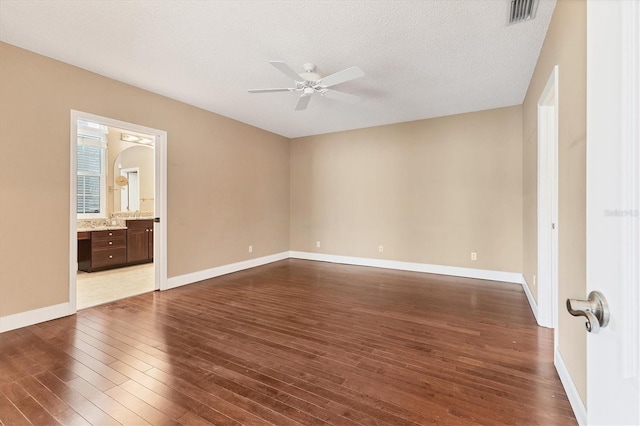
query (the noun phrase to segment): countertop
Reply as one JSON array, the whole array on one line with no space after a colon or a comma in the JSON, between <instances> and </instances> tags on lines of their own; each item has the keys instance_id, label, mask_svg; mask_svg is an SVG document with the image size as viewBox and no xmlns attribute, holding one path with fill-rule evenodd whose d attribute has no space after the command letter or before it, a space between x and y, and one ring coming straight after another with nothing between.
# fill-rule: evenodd
<instances>
[{"instance_id":1,"label":"countertop","mask_svg":"<svg viewBox=\"0 0 640 426\"><path fill-rule=\"evenodd\" d=\"M77 232L88 232L95 231L114 230L124 230L129 229L125 226L97 226L95 227L77 228Z\"/></svg>"},{"instance_id":2,"label":"countertop","mask_svg":"<svg viewBox=\"0 0 640 426\"><path fill-rule=\"evenodd\" d=\"M153 220L155 217L131 217L133 218L118 219L119 224L113 225L102 224L98 224L91 226L86 226L87 223L79 222L77 229L77 232L106 231L104 230L125 230L129 228L122 223L127 221L148 220ZM97 223L104 222L109 222L106 220L101 220ZM85 226L81 226L84 224Z\"/></svg>"}]
</instances>

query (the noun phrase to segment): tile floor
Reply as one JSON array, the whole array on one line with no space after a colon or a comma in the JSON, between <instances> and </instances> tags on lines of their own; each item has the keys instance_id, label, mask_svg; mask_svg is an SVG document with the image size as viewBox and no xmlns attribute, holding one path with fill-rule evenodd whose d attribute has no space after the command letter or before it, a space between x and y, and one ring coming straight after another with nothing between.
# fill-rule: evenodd
<instances>
[{"instance_id":1,"label":"tile floor","mask_svg":"<svg viewBox=\"0 0 640 426\"><path fill-rule=\"evenodd\" d=\"M147 263L149 264L138 265L103 271L89 273L85 272L78 272L76 289L78 310L99 305L121 299L147 292L153 291L155 286L154 279L154 263Z\"/></svg>"}]
</instances>

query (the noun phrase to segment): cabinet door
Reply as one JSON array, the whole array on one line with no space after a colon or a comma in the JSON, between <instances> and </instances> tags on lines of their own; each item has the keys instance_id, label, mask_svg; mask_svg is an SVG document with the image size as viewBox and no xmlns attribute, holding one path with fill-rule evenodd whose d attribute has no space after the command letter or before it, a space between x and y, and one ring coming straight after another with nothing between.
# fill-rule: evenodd
<instances>
[{"instance_id":1,"label":"cabinet door","mask_svg":"<svg viewBox=\"0 0 640 426\"><path fill-rule=\"evenodd\" d=\"M148 237L149 232L147 228L129 228L127 232L127 262L143 261L148 259L148 246L149 248Z\"/></svg>"}]
</instances>

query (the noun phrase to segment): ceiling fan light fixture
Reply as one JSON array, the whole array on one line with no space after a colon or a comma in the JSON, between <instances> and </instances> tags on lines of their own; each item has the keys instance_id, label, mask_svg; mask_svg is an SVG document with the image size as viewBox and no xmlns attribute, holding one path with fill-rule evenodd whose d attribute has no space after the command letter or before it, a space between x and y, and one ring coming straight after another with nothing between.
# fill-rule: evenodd
<instances>
[{"instance_id":1,"label":"ceiling fan light fixture","mask_svg":"<svg viewBox=\"0 0 640 426\"><path fill-rule=\"evenodd\" d=\"M297 103L295 109L297 111L306 109L312 96L317 92L322 96L332 99L353 104L361 99L357 96L327 88L365 76L364 73L359 67L355 66L324 77L314 72L316 67L311 63L307 63L303 64L304 73L299 74L282 61L270 61L270 64L293 80L295 87L285 88L261 89L249 89L249 93L285 92L290 91L301 92Z\"/></svg>"},{"instance_id":2,"label":"ceiling fan light fixture","mask_svg":"<svg viewBox=\"0 0 640 426\"><path fill-rule=\"evenodd\" d=\"M304 73L299 74L304 80L305 81L310 82L314 82L320 79L321 77L320 75L314 72L316 68L316 66L312 63L306 63L303 65Z\"/></svg>"}]
</instances>

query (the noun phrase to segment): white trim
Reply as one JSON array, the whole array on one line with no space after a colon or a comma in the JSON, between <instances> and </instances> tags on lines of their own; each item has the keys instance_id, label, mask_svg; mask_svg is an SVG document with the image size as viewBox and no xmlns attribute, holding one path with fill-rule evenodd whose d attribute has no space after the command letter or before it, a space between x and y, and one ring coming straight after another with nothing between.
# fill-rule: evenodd
<instances>
[{"instance_id":1,"label":"white trim","mask_svg":"<svg viewBox=\"0 0 640 426\"><path fill-rule=\"evenodd\" d=\"M155 217L160 219L159 223L154 222L154 271L156 290L162 291L167 289L168 272L167 241L168 206L167 208L168 197L167 174L168 152L168 136L166 131L162 131L155 135L154 146L155 159L154 176L155 188L154 199L154 207ZM160 238L157 238L159 232Z\"/></svg>"},{"instance_id":2,"label":"white trim","mask_svg":"<svg viewBox=\"0 0 640 426\"><path fill-rule=\"evenodd\" d=\"M169 278L167 284L167 289L170 289L190 284L212 278L251 268L286 259L290 257L288 252L285 251L280 253L238 262L178 276Z\"/></svg>"},{"instance_id":3,"label":"white trim","mask_svg":"<svg viewBox=\"0 0 640 426\"><path fill-rule=\"evenodd\" d=\"M69 209L70 216L69 223L69 284L69 294L68 313L72 314L76 312L76 295L78 263L77 258L77 199L77 124L80 114L71 109L70 118L70 165L69 169L70 173L70 195L69 200L70 204Z\"/></svg>"},{"instance_id":4,"label":"white trim","mask_svg":"<svg viewBox=\"0 0 640 426\"><path fill-rule=\"evenodd\" d=\"M75 205L77 196L76 180L77 176L76 165L77 123L78 119L90 121L105 125L124 129L153 136L155 140L154 150L155 156L155 216L161 218L160 223L154 223L154 248L155 288L164 291L167 287L167 145L168 138L166 131L160 130L80 111L70 110L70 117L70 227L69 244L70 248L69 271L69 314L74 314L76 309L77 240L77 218Z\"/></svg>"},{"instance_id":5,"label":"white trim","mask_svg":"<svg viewBox=\"0 0 640 426\"><path fill-rule=\"evenodd\" d=\"M558 259L558 234L559 230L558 215L558 106L559 99L558 86L558 66L555 65L541 94L537 104L538 123L537 172L537 263L538 300L539 306L537 319L540 326L557 329L557 305ZM551 224L555 224L554 230Z\"/></svg>"},{"instance_id":6,"label":"white trim","mask_svg":"<svg viewBox=\"0 0 640 426\"><path fill-rule=\"evenodd\" d=\"M538 307L536 302L531 292L525 277L523 275L522 277L522 281L521 283L526 296L533 314L535 318L537 323L539 324L538 317Z\"/></svg>"},{"instance_id":7,"label":"white trim","mask_svg":"<svg viewBox=\"0 0 640 426\"><path fill-rule=\"evenodd\" d=\"M59 304L55 305L0 317L0 333L28 326L39 323L48 321L70 315L70 311L69 302Z\"/></svg>"},{"instance_id":8,"label":"white trim","mask_svg":"<svg viewBox=\"0 0 640 426\"><path fill-rule=\"evenodd\" d=\"M522 273L497 271L438 265L388 260L381 259L365 258L316 253L307 252L291 251L289 253L291 258L329 262L382 268L454 276L486 280L506 282L522 284Z\"/></svg>"},{"instance_id":9,"label":"white trim","mask_svg":"<svg viewBox=\"0 0 640 426\"><path fill-rule=\"evenodd\" d=\"M571 406L577 421L580 425L587 425L587 410L580 396L562 357L557 347L554 352L554 364Z\"/></svg>"},{"instance_id":10,"label":"white trim","mask_svg":"<svg viewBox=\"0 0 640 426\"><path fill-rule=\"evenodd\" d=\"M534 315L537 316L537 307L522 275L518 273L436 265L386 260L294 251L286 251L280 253L247 260L173 277L167 279L166 284L162 286L162 290L171 289L216 277L244 270L290 258L374 267L461 277L513 283L522 285ZM0 318L0 332L35 324L75 313L75 306L71 309L71 303L64 303L59 305L52 306Z\"/></svg>"}]
</instances>

